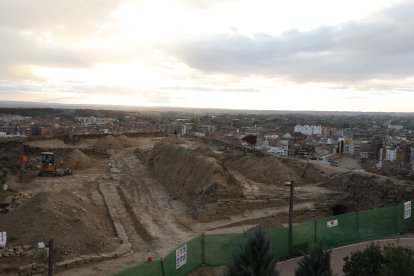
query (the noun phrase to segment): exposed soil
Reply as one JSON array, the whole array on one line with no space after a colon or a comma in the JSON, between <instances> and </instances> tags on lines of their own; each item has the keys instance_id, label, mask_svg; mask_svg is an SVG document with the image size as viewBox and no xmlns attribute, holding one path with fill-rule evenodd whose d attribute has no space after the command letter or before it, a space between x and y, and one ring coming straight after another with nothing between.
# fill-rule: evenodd
<instances>
[{"instance_id":1,"label":"exposed soil","mask_svg":"<svg viewBox=\"0 0 414 276\"><path fill-rule=\"evenodd\" d=\"M135 138L108 135L97 139L81 139L74 144L65 144L59 140L42 140L23 144L15 142L0 147L0 165L4 164L11 172L7 179L8 191L0 191L0 204L10 200L10 196L17 197L18 192L31 193L31 197L20 198L7 214L0 214L0 226L8 232L9 244L32 244L38 240L46 241L53 236L58 260L65 260L80 255L114 251L119 244L113 223L118 223L125 233L133 251L131 255L77 267L58 273L62 275L108 275L145 260L150 251L154 259L164 257L178 245L202 233L227 233L243 231L260 223L270 226L286 225L289 202L289 188L284 185L284 181L293 181L295 185L295 201L294 222L311 220L332 214L334 207L340 206L345 211L386 206L399 203L406 198L414 196L412 186L407 183L373 175L328 167L289 158L280 158L265 154L249 154L235 150L221 151L214 145L172 137L163 139L155 137ZM36 169L21 168L18 159L24 148L31 159L36 159L41 151L53 151L56 155L56 160L69 156L80 161L79 169L64 177L37 177ZM23 264L31 260L15 258L8 263ZM107 205L117 216L116 221L110 217ZM0 275L2 271L4 262L0 262Z\"/></svg>"},{"instance_id":2,"label":"exposed soil","mask_svg":"<svg viewBox=\"0 0 414 276\"><path fill-rule=\"evenodd\" d=\"M112 237L113 235L102 217L106 215L97 208L89 203L83 201L72 193L65 190L58 192L42 192L38 193L14 210L2 216L1 219L2 230L7 232L9 241L16 245L32 245L39 241L48 242L52 237L56 244L55 249L57 254L58 260L67 257L76 256L82 254L100 253L109 251L115 249L118 244Z\"/></svg>"},{"instance_id":3,"label":"exposed soil","mask_svg":"<svg viewBox=\"0 0 414 276\"><path fill-rule=\"evenodd\" d=\"M76 149L70 153L69 156L79 161L79 164L78 169L85 169L90 168L93 164L94 162L92 158L85 154L80 150L78 149Z\"/></svg>"}]
</instances>

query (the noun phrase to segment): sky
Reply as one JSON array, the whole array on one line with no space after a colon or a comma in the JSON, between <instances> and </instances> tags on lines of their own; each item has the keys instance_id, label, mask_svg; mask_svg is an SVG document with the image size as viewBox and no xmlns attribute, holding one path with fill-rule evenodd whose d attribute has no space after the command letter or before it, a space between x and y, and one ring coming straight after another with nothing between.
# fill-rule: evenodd
<instances>
[{"instance_id":1,"label":"sky","mask_svg":"<svg viewBox=\"0 0 414 276\"><path fill-rule=\"evenodd\" d=\"M0 101L23 101L74 104L105 104L137 106L161 106L263 110L292 110L414 112L414 5L414 1L370 0L289 0L62 0L0 0Z\"/></svg>"}]
</instances>

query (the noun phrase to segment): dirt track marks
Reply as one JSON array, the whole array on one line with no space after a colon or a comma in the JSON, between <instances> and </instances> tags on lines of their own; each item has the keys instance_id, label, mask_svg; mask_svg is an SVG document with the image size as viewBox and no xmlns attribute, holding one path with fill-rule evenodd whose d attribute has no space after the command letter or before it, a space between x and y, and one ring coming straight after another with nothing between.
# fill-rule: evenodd
<instances>
[{"instance_id":1,"label":"dirt track marks","mask_svg":"<svg viewBox=\"0 0 414 276\"><path fill-rule=\"evenodd\" d=\"M190 213L185 205L175 200L173 200L163 186L151 176L144 165L136 156L133 148L126 149L112 152L111 159L120 171L119 175L114 175L114 180L118 183L116 190L128 218L124 221L128 225L127 229L134 228L134 232L128 230L128 235L135 236L144 243L138 249L130 237L134 250L143 250L142 246L150 248L147 249L153 251L172 249L178 244L185 241L195 235L189 224L194 223L189 214Z\"/></svg>"}]
</instances>

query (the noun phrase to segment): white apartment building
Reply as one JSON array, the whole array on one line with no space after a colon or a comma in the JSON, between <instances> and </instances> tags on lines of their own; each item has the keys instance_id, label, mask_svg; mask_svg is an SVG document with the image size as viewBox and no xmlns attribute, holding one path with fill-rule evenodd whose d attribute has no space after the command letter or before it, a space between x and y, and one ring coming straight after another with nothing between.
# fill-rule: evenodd
<instances>
[{"instance_id":1,"label":"white apartment building","mask_svg":"<svg viewBox=\"0 0 414 276\"><path fill-rule=\"evenodd\" d=\"M401 125L388 125L388 129L401 130L403 129L403 126Z\"/></svg>"},{"instance_id":2,"label":"white apartment building","mask_svg":"<svg viewBox=\"0 0 414 276\"><path fill-rule=\"evenodd\" d=\"M389 147L386 148L386 153L385 160L394 161L397 159L397 149L393 149Z\"/></svg>"},{"instance_id":3,"label":"white apartment building","mask_svg":"<svg viewBox=\"0 0 414 276\"><path fill-rule=\"evenodd\" d=\"M92 117L75 117L75 120L81 124L81 126L100 125L104 125L111 122L114 123L119 123L119 120L110 118L99 118L91 116Z\"/></svg>"},{"instance_id":4,"label":"white apartment building","mask_svg":"<svg viewBox=\"0 0 414 276\"><path fill-rule=\"evenodd\" d=\"M317 126L313 125L312 126L306 125L296 125L294 128L294 132L298 132L308 136L313 135L322 135L322 128L321 126Z\"/></svg>"}]
</instances>

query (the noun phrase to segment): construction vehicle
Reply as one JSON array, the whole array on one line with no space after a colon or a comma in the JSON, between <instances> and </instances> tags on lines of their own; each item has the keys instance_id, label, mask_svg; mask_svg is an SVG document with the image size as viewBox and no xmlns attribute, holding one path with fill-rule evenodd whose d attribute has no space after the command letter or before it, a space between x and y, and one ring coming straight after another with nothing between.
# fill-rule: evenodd
<instances>
[{"instance_id":1,"label":"construction vehicle","mask_svg":"<svg viewBox=\"0 0 414 276\"><path fill-rule=\"evenodd\" d=\"M41 152L41 163L39 171L37 176L61 176L68 175L72 174L72 171L78 168L80 161L72 157L66 156L57 164L55 164L55 160L53 152Z\"/></svg>"}]
</instances>

